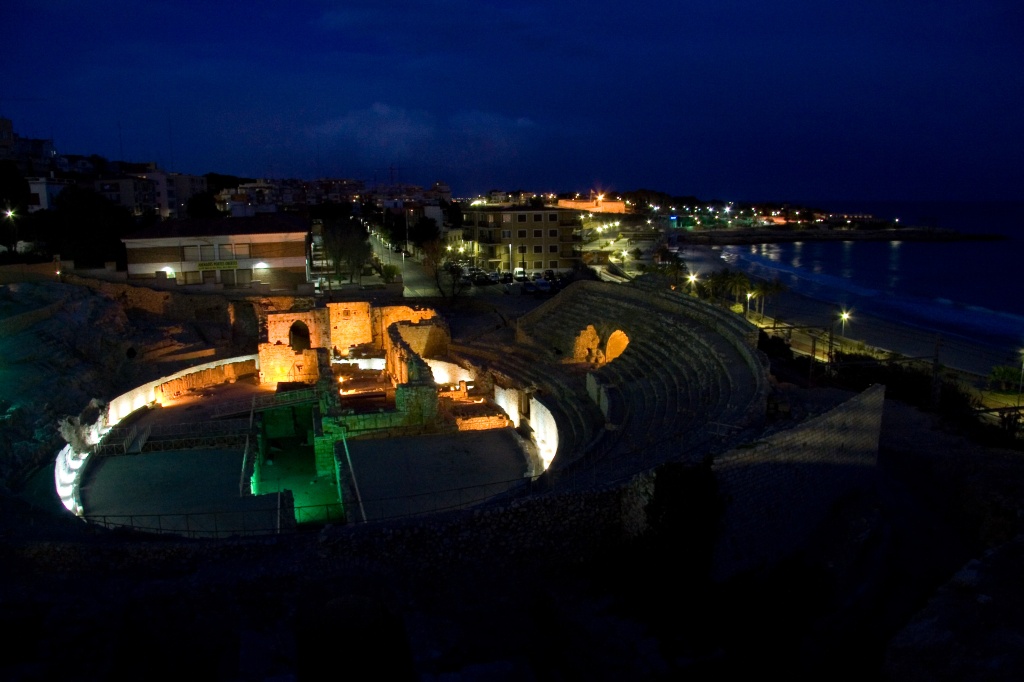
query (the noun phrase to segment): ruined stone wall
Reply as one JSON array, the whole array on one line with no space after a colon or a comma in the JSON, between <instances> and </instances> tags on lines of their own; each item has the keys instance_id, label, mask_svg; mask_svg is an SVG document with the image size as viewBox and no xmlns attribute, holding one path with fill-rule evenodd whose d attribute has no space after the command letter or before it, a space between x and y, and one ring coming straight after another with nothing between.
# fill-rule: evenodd
<instances>
[{"instance_id":1,"label":"ruined stone wall","mask_svg":"<svg viewBox=\"0 0 1024 682\"><path fill-rule=\"evenodd\" d=\"M282 344L260 344L259 351L260 383L299 382L314 384L319 379L318 358L317 348L307 349L297 353L289 346Z\"/></svg>"},{"instance_id":2,"label":"ruined stone wall","mask_svg":"<svg viewBox=\"0 0 1024 682\"><path fill-rule=\"evenodd\" d=\"M519 428L521 417L519 407L522 395L521 389L513 388L505 388L495 385L493 394L495 403L508 415L514 427Z\"/></svg>"},{"instance_id":3,"label":"ruined stone wall","mask_svg":"<svg viewBox=\"0 0 1024 682\"><path fill-rule=\"evenodd\" d=\"M134 286L129 284L108 282L68 275L64 278L67 283L84 286L106 297L119 302L127 310L137 309L174 320L219 319L228 325L229 321L227 314L228 299L221 294L189 294L172 291L159 291L142 286Z\"/></svg>"},{"instance_id":4,"label":"ruined stone wall","mask_svg":"<svg viewBox=\"0 0 1024 682\"><path fill-rule=\"evenodd\" d=\"M545 470L549 467L557 452L559 440L558 426L551 411L534 396L530 400L530 425L533 431L533 440L537 446Z\"/></svg>"},{"instance_id":5,"label":"ruined stone wall","mask_svg":"<svg viewBox=\"0 0 1024 682\"><path fill-rule=\"evenodd\" d=\"M354 301L341 303L328 303L327 307L330 323L330 347L338 350L342 356L346 355L350 347L373 343L373 323L371 315L371 303L363 301Z\"/></svg>"},{"instance_id":6,"label":"ruined stone wall","mask_svg":"<svg viewBox=\"0 0 1024 682\"><path fill-rule=\"evenodd\" d=\"M421 425L436 424L439 420L438 399L436 386L431 382L427 384L408 384L400 385L396 388L395 395L396 410L406 416L406 423L413 425Z\"/></svg>"},{"instance_id":7,"label":"ruined stone wall","mask_svg":"<svg viewBox=\"0 0 1024 682\"><path fill-rule=\"evenodd\" d=\"M445 384L450 387L447 389L441 389L437 391L438 398L442 400L444 399L456 401L464 401L469 399L468 390L467 385L465 381L460 381L457 385Z\"/></svg>"},{"instance_id":8,"label":"ruined stone wall","mask_svg":"<svg viewBox=\"0 0 1024 682\"><path fill-rule=\"evenodd\" d=\"M159 399L169 395L166 386L184 385L177 382L188 383L197 388L216 384L250 374L256 370L257 358L252 355L235 357L194 366L137 387L110 400L107 406L107 424L112 427L130 413ZM192 375L196 375L196 379L191 379Z\"/></svg>"},{"instance_id":9,"label":"ruined stone wall","mask_svg":"<svg viewBox=\"0 0 1024 682\"><path fill-rule=\"evenodd\" d=\"M457 364L436 359L426 358L425 361L430 368L435 381L439 385L456 385L460 383L474 383L477 377L475 372L471 369L465 368Z\"/></svg>"},{"instance_id":10,"label":"ruined stone wall","mask_svg":"<svg viewBox=\"0 0 1024 682\"><path fill-rule=\"evenodd\" d=\"M56 281L58 277L55 272L56 264L52 262L46 262L35 264L15 264L0 266L0 284L6 284L22 282L45 281ZM67 271L74 263L66 260L61 266L63 271Z\"/></svg>"},{"instance_id":11,"label":"ruined stone wall","mask_svg":"<svg viewBox=\"0 0 1024 682\"><path fill-rule=\"evenodd\" d=\"M434 384L433 376L429 367L420 355L415 352L404 339L396 324L389 328L384 348L386 363L386 370L396 385L415 383L429 383L432 387Z\"/></svg>"},{"instance_id":12,"label":"ruined stone wall","mask_svg":"<svg viewBox=\"0 0 1024 682\"><path fill-rule=\"evenodd\" d=\"M372 308L371 314L373 331L373 343L379 348L383 348L388 335L387 331L395 322L409 322L416 323L437 317L437 313L431 309L420 309L407 306L385 306Z\"/></svg>"},{"instance_id":13,"label":"ruined stone wall","mask_svg":"<svg viewBox=\"0 0 1024 682\"><path fill-rule=\"evenodd\" d=\"M429 434L441 433L447 430L454 431L454 427L448 427L438 419L425 419L420 416L427 412L432 404L436 414L436 397L411 395L407 394L402 397L402 404L405 409L416 408L409 412L400 409L370 413L332 415L322 419L324 453L329 448L334 452L332 443L337 442L340 449L341 429L346 430L349 439L362 438L391 438ZM402 392L400 388L396 393L396 404ZM416 400L422 401L417 407Z\"/></svg>"},{"instance_id":14,"label":"ruined stone wall","mask_svg":"<svg viewBox=\"0 0 1024 682\"><path fill-rule=\"evenodd\" d=\"M257 373L257 362L254 358L240 362L233 362L209 367L174 378L157 386L155 392L156 400L175 398L190 390L217 385L227 382L232 383L241 377Z\"/></svg>"},{"instance_id":15,"label":"ruined stone wall","mask_svg":"<svg viewBox=\"0 0 1024 682\"><path fill-rule=\"evenodd\" d=\"M296 312L273 313L267 315L267 335L268 343L290 345L290 332L294 323L301 322L308 328L311 348L331 348L331 328L328 309L322 308L316 308L311 310Z\"/></svg>"},{"instance_id":16,"label":"ruined stone wall","mask_svg":"<svg viewBox=\"0 0 1024 682\"><path fill-rule=\"evenodd\" d=\"M447 326L439 320L432 319L414 323L401 322L396 324L396 328L403 339L414 352L423 358L434 357L443 357L447 356L450 339Z\"/></svg>"},{"instance_id":17,"label":"ruined stone wall","mask_svg":"<svg viewBox=\"0 0 1024 682\"><path fill-rule=\"evenodd\" d=\"M505 428L511 426L510 420L504 415L488 415L484 416L462 417L455 417L456 428L460 431L491 430Z\"/></svg>"}]
</instances>

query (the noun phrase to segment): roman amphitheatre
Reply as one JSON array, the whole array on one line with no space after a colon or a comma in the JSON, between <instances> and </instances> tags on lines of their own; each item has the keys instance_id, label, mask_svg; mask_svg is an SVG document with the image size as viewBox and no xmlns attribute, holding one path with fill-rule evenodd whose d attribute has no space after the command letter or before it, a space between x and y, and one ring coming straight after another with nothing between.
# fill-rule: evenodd
<instances>
[{"instance_id":1,"label":"roman amphitheatre","mask_svg":"<svg viewBox=\"0 0 1024 682\"><path fill-rule=\"evenodd\" d=\"M841 619L814 633L814 599L882 589L866 560L897 560L877 535L879 450L893 424L925 419L889 407L881 385L860 393L803 390L777 382L757 344L757 329L727 309L667 290L581 281L540 304L377 300L317 302L313 297L188 295L69 277L63 282L10 283L2 289L3 330L5 395L6 625L20 625L8 668L16 679L67 674L85 679L127 676L156 666L223 679L262 679L323 669L526 679L556 673L606 678L745 669L744 654L797 658L822 671L841 659L854 666L861 649L880 650L860 628L873 619L836 607ZM769 615L787 592L796 611ZM714 651L740 619L731 649ZM796 651L810 641L823 647L817 654ZM817 558L831 565L826 589ZM946 564L963 555L947 547Z\"/></svg>"}]
</instances>

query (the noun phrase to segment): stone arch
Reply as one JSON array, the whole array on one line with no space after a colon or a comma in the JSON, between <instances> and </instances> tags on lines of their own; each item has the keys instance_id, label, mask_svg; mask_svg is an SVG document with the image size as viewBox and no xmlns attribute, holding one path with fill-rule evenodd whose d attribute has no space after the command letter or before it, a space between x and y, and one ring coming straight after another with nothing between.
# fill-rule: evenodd
<instances>
[{"instance_id":1,"label":"stone arch","mask_svg":"<svg viewBox=\"0 0 1024 682\"><path fill-rule=\"evenodd\" d=\"M629 337L621 330L615 330L609 337L605 345L605 360L609 362L621 355L629 344Z\"/></svg>"},{"instance_id":2,"label":"stone arch","mask_svg":"<svg viewBox=\"0 0 1024 682\"><path fill-rule=\"evenodd\" d=\"M301 320L297 320L289 327L289 346L296 352L307 350L312 347L311 342L310 330L306 324Z\"/></svg>"}]
</instances>

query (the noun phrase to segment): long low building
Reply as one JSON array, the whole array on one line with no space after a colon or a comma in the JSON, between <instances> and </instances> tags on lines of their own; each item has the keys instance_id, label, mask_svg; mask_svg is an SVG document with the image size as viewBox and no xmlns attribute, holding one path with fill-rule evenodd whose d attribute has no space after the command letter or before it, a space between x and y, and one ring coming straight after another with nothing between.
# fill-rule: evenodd
<instances>
[{"instance_id":1,"label":"long low building","mask_svg":"<svg viewBox=\"0 0 1024 682\"><path fill-rule=\"evenodd\" d=\"M129 280L175 279L179 285L220 284L226 287L248 288L254 283L264 283L275 289L292 288L308 280L309 224L297 216L277 214L265 214L243 218L195 219L159 222L122 239L127 251L127 272Z\"/></svg>"}]
</instances>

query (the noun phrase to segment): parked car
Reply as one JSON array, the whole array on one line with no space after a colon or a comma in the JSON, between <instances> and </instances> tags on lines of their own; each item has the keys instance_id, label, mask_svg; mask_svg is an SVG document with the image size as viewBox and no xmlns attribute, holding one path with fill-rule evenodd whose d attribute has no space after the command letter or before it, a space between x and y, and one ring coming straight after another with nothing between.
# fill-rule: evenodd
<instances>
[{"instance_id":1,"label":"parked car","mask_svg":"<svg viewBox=\"0 0 1024 682\"><path fill-rule=\"evenodd\" d=\"M532 283L536 289L535 293L540 294L548 294L552 292L552 288L550 283L544 279L539 279Z\"/></svg>"},{"instance_id":2,"label":"parked car","mask_svg":"<svg viewBox=\"0 0 1024 682\"><path fill-rule=\"evenodd\" d=\"M497 282L491 279L486 273L482 272L476 272L471 275L471 279L473 284L478 286L493 285L497 284Z\"/></svg>"}]
</instances>

